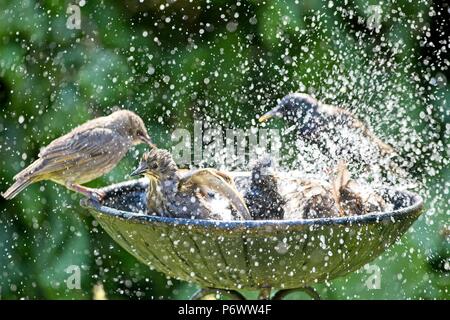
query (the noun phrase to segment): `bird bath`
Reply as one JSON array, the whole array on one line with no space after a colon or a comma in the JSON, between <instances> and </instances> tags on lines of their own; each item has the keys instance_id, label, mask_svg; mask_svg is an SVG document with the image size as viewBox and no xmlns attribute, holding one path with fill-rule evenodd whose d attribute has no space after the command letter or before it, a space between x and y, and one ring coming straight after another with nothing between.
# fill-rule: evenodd
<instances>
[{"instance_id":1,"label":"bird bath","mask_svg":"<svg viewBox=\"0 0 450 320\"><path fill-rule=\"evenodd\" d=\"M399 239L419 216L423 205L421 197L411 192L390 190L390 199L394 206L394 211L347 217L296 220L225 221L180 219L138 214L145 210L146 196L146 183L143 179L121 183L104 188L106 196L102 204L94 200L82 199L82 205L88 209L112 238L140 261L171 277L198 284L203 289L193 297L197 299L217 291L237 300L244 298L237 290L260 290L260 298L269 298L271 289L279 290L273 298L281 299L289 293L299 290L305 292L314 298L319 298L312 285L343 276L358 269L379 256Z\"/></svg>"}]
</instances>

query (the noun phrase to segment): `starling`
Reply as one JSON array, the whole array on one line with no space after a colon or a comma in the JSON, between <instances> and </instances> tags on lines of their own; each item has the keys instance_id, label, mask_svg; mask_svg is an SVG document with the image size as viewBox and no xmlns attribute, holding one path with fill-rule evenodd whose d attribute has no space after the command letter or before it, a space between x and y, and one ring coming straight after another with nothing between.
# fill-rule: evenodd
<instances>
[{"instance_id":1,"label":"starling","mask_svg":"<svg viewBox=\"0 0 450 320\"><path fill-rule=\"evenodd\" d=\"M241 215L243 219L250 219L251 217L242 197L235 187L232 178L226 174L214 169L200 169L184 173L178 168L171 155L168 151L159 149L153 149L144 155L139 166L131 175L137 175L142 174L149 178L150 182L150 186L148 196L148 208L159 215L168 215L172 217L208 219L222 219L219 215L213 213L213 211L208 202L208 194L211 189L229 200L234 209Z\"/></svg>"},{"instance_id":2,"label":"starling","mask_svg":"<svg viewBox=\"0 0 450 320\"><path fill-rule=\"evenodd\" d=\"M383 212L388 207L382 196L369 186L359 183L352 179L344 161L340 161L335 171L335 175L330 177L329 181L316 179L297 179L281 191L287 200L285 208L286 215L288 219L295 219L326 218L344 216L360 215L375 212Z\"/></svg>"},{"instance_id":3,"label":"starling","mask_svg":"<svg viewBox=\"0 0 450 320\"><path fill-rule=\"evenodd\" d=\"M383 157L393 153L394 151L392 147L382 141L371 132L367 126L348 111L338 107L321 103L311 96L303 93L294 93L283 97L276 107L262 116L259 121L264 122L273 117L281 118L285 120L289 126L294 127L299 138L308 143L316 144L329 159L334 159L346 157L350 160L360 162L366 162L370 160L374 163L378 157ZM366 152L370 152L372 156L368 156Z\"/></svg>"},{"instance_id":4,"label":"starling","mask_svg":"<svg viewBox=\"0 0 450 320\"><path fill-rule=\"evenodd\" d=\"M300 219L327 218L334 217L339 215L339 209L336 203L333 193L332 186L326 181L315 179L295 179L287 188L287 190L283 191L283 194L287 200L285 208L285 219Z\"/></svg>"},{"instance_id":5,"label":"starling","mask_svg":"<svg viewBox=\"0 0 450 320\"><path fill-rule=\"evenodd\" d=\"M264 157L256 163L251 172L251 184L244 197L247 203L251 215L254 220L275 219L283 219L284 215L284 211L285 199L280 194L278 188L278 179L274 173L272 160L268 157Z\"/></svg>"},{"instance_id":6,"label":"starling","mask_svg":"<svg viewBox=\"0 0 450 320\"><path fill-rule=\"evenodd\" d=\"M333 182L333 195L339 209L339 214L342 216L367 214L373 212L380 212L384 211L387 205L383 197L374 190L368 186L364 186L351 179L350 173L345 162L340 161L337 168L335 178Z\"/></svg>"},{"instance_id":7,"label":"starling","mask_svg":"<svg viewBox=\"0 0 450 320\"><path fill-rule=\"evenodd\" d=\"M100 200L105 196L98 190L87 188L80 185L97 178L111 171L133 145L144 143L153 146L143 121L139 116L129 110L119 110L107 116L91 120L75 128L67 134L53 141L39 153L37 160L14 177L15 182L6 192L2 194L5 199L11 199L29 185L42 180L51 180L83 195Z\"/></svg>"}]
</instances>

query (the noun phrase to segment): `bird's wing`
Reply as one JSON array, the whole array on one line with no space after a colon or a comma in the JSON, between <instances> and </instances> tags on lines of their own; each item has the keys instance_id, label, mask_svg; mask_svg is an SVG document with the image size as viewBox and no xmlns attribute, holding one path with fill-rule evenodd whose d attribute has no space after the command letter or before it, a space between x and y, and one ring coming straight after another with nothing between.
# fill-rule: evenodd
<instances>
[{"instance_id":1,"label":"bird's wing","mask_svg":"<svg viewBox=\"0 0 450 320\"><path fill-rule=\"evenodd\" d=\"M182 169L178 171L183 174L180 180L180 184L195 183L197 184L200 180L198 179L203 179L203 177L212 176L217 176L233 186L235 186L234 181L234 180L229 174L219 170L210 168L202 168L204 169L190 170L186 170Z\"/></svg>"},{"instance_id":2,"label":"bird's wing","mask_svg":"<svg viewBox=\"0 0 450 320\"><path fill-rule=\"evenodd\" d=\"M391 154L395 152L393 147L384 142L373 133L365 123L357 118L349 111L335 106L323 104L322 107L328 114L341 117L343 121L350 121L352 126L356 129L361 130L362 134L374 142L380 149L383 153L387 154Z\"/></svg>"},{"instance_id":3,"label":"bird's wing","mask_svg":"<svg viewBox=\"0 0 450 320\"><path fill-rule=\"evenodd\" d=\"M113 135L112 130L104 128L90 128L80 131L76 130L76 129L69 133L54 140L48 145L40 151L39 156L41 158L50 158L59 156L61 154L66 154L70 150L74 150L81 149L86 146L86 142L90 140L90 145L94 147L99 145L104 142L105 138L107 139Z\"/></svg>"},{"instance_id":4,"label":"bird's wing","mask_svg":"<svg viewBox=\"0 0 450 320\"><path fill-rule=\"evenodd\" d=\"M234 208L241 214L244 219L251 219L249 211L242 196L236 188L233 179L225 173L214 169L198 169L185 174L180 180L180 188L185 184L192 184L202 189L210 189L229 199Z\"/></svg>"},{"instance_id":5,"label":"bird's wing","mask_svg":"<svg viewBox=\"0 0 450 320\"><path fill-rule=\"evenodd\" d=\"M391 154L395 152L394 148L386 143L384 142L373 133L363 122L359 120L354 118L353 123L354 127L360 130L361 130L362 134L369 138L371 140L376 144L377 144L381 151L385 154Z\"/></svg>"},{"instance_id":6,"label":"bird's wing","mask_svg":"<svg viewBox=\"0 0 450 320\"><path fill-rule=\"evenodd\" d=\"M235 187L234 179L227 173L226 173L222 171L216 170L214 168L213 172L223 179L228 183Z\"/></svg>"},{"instance_id":7,"label":"bird's wing","mask_svg":"<svg viewBox=\"0 0 450 320\"><path fill-rule=\"evenodd\" d=\"M339 205L340 200L340 196L342 188L347 186L350 181L351 181L351 177L347 167L346 163L342 161L340 161L337 167L337 170L336 175L333 181L332 186L333 195L335 199L337 204Z\"/></svg>"},{"instance_id":8,"label":"bird's wing","mask_svg":"<svg viewBox=\"0 0 450 320\"><path fill-rule=\"evenodd\" d=\"M58 171L75 165L80 166L86 163L106 154L111 154L111 158L121 148L121 144L126 143L123 138L119 136L112 130L104 128L94 128L64 136L55 140L40 152L39 157L43 161L43 165L38 170L40 174L50 172Z\"/></svg>"}]
</instances>

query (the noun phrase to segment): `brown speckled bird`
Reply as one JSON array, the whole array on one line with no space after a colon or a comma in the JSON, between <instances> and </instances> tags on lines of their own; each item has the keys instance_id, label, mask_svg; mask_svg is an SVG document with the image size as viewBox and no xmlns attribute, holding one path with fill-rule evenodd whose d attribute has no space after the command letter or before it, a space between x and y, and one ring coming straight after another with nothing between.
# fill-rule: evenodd
<instances>
[{"instance_id":1,"label":"brown speckled bird","mask_svg":"<svg viewBox=\"0 0 450 320\"><path fill-rule=\"evenodd\" d=\"M153 146L143 121L139 116L129 110L119 110L107 116L91 120L75 128L67 134L53 141L39 153L37 160L14 177L15 182L6 192L2 194L4 198L11 199L28 186L33 183L44 180L50 180L65 186L69 189L90 197L94 197L101 200L103 196L99 190L87 188L80 185L97 178L111 171L125 155L132 145L143 143Z\"/></svg>"},{"instance_id":2,"label":"brown speckled bird","mask_svg":"<svg viewBox=\"0 0 450 320\"><path fill-rule=\"evenodd\" d=\"M315 179L297 179L283 188L281 192L287 200L285 207L285 219L291 219L329 218L332 217L358 215L383 211L387 208L387 204L381 195L368 185L362 184L352 179L345 163L346 162L340 161L333 175L328 180L330 181Z\"/></svg>"},{"instance_id":3,"label":"brown speckled bird","mask_svg":"<svg viewBox=\"0 0 450 320\"><path fill-rule=\"evenodd\" d=\"M131 175L144 175L149 179L148 204L149 210L151 210L159 215L183 218L216 219L221 219L221 217L215 214L207 201L208 193L211 190L216 192L228 200L234 208L243 219L251 219L249 212L242 197L234 185L233 179L226 174L214 169L200 169L182 173L174 161L171 155L168 151L159 149L153 149L144 155L138 167Z\"/></svg>"},{"instance_id":4,"label":"brown speckled bird","mask_svg":"<svg viewBox=\"0 0 450 320\"><path fill-rule=\"evenodd\" d=\"M364 186L351 179L350 173L345 162L340 161L337 168L335 178L333 182L333 194L336 202L339 208L339 212L341 216L358 215L376 212L380 212L384 211L387 205L383 197L374 190L368 186Z\"/></svg>"}]
</instances>

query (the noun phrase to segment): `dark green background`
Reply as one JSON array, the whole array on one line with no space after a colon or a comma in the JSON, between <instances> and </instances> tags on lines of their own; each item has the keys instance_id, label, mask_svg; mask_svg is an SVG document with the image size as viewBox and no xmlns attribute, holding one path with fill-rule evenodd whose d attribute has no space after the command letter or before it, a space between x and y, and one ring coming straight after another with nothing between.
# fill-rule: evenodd
<instances>
[{"instance_id":1,"label":"dark green background","mask_svg":"<svg viewBox=\"0 0 450 320\"><path fill-rule=\"evenodd\" d=\"M109 113L114 105L134 110L142 116L157 145L170 148L170 135L174 128L192 128L194 118L237 128L256 125L256 116L274 105L277 99L289 92L299 90L313 93L324 101L342 105L370 123L377 133L398 148L411 164L413 175L425 185L420 191L427 201L427 210L399 244L372 263L381 268L381 290L368 290L364 283L368 276L365 270L317 287L324 298L449 298L449 189L448 148L450 129L449 98L449 7L439 1L385 1L381 6L381 27L376 31L367 26L372 10L367 1L224 1L176 1L161 9L162 1L88 1L81 9L81 30L66 29L68 1L0 1L0 189L5 190L15 174L36 157L40 147L86 120ZM65 299L91 299L93 285L103 282L108 298L114 299L185 298L195 290L194 286L166 279L164 275L148 269L116 245L79 205L79 197L52 183L43 182L32 186L10 202L0 199L0 297L4 299L32 298ZM90 184L100 186L124 180L136 163L138 147L112 173ZM68 290L65 283L68 276L64 271L70 264L82 267L82 290Z\"/></svg>"}]
</instances>

